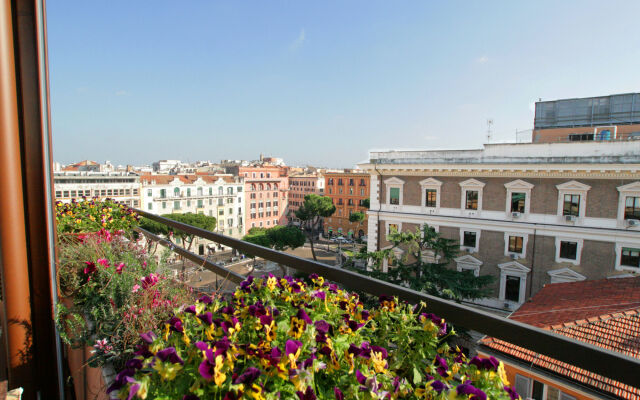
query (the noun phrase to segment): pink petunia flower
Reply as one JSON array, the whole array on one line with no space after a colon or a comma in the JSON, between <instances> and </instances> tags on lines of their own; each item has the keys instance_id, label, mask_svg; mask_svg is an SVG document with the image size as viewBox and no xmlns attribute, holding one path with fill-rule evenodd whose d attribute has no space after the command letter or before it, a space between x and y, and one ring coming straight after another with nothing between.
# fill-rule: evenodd
<instances>
[{"instance_id":1,"label":"pink petunia flower","mask_svg":"<svg viewBox=\"0 0 640 400\"><path fill-rule=\"evenodd\" d=\"M141 288L141 286L137 284L135 284L132 288L131 292L134 293L138 292Z\"/></svg>"}]
</instances>

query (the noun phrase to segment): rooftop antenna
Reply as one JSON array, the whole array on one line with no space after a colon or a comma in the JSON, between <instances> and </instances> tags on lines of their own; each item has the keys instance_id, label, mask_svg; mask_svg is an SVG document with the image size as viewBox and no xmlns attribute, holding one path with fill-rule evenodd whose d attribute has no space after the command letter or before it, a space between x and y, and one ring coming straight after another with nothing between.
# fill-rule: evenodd
<instances>
[{"instance_id":1,"label":"rooftop antenna","mask_svg":"<svg viewBox=\"0 0 640 400\"><path fill-rule=\"evenodd\" d=\"M492 126L494 123L494 121L491 117L489 120L488 118L486 122L487 124L487 143L490 143L492 138Z\"/></svg>"}]
</instances>

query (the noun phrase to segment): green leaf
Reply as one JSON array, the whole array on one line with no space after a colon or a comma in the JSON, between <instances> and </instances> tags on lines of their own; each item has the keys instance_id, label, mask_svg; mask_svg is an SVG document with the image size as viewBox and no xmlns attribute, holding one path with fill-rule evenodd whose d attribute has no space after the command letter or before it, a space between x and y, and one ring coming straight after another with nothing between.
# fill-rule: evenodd
<instances>
[{"instance_id":1,"label":"green leaf","mask_svg":"<svg viewBox=\"0 0 640 400\"><path fill-rule=\"evenodd\" d=\"M419 371L416 367L413 367L413 381L416 386L422 382L422 376Z\"/></svg>"}]
</instances>

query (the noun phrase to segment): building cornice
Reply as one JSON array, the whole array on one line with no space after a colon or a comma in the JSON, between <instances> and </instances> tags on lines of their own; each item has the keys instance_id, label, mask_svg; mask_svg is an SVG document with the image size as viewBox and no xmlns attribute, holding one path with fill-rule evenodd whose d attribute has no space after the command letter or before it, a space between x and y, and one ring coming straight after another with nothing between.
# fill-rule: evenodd
<instances>
[{"instance_id":1,"label":"building cornice","mask_svg":"<svg viewBox=\"0 0 640 400\"><path fill-rule=\"evenodd\" d=\"M374 164L366 163L359 166L364 170L368 171L372 174L387 176L401 175L406 176L426 176L487 177L559 178L620 179L637 179L640 172L640 164L506 164L497 165L489 164Z\"/></svg>"}]
</instances>

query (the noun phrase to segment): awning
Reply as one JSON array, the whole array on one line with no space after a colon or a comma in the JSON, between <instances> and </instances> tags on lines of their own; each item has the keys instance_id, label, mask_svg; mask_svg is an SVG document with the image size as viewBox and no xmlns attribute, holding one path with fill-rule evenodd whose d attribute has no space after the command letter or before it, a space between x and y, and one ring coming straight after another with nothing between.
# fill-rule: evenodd
<instances>
[{"instance_id":1,"label":"awning","mask_svg":"<svg viewBox=\"0 0 640 400\"><path fill-rule=\"evenodd\" d=\"M333 228L329 227L328 230L328 232L332 232L333 230Z\"/></svg>"},{"instance_id":2,"label":"awning","mask_svg":"<svg viewBox=\"0 0 640 400\"><path fill-rule=\"evenodd\" d=\"M338 232L342 232L342 228L338 228Z\"/></svg>"}]
</instances>

